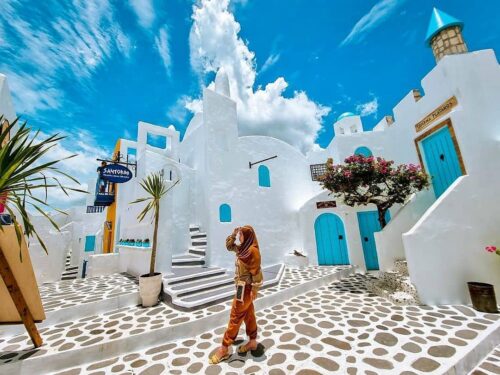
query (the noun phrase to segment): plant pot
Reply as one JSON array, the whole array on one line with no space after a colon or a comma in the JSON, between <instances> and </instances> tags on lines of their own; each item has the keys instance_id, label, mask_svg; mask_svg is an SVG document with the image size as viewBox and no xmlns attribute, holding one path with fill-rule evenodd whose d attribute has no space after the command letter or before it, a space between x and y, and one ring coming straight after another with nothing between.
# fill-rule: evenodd
<instances>
[{"instance_id":1,"label":"plant pot","mask_svg":"<svg viewBox=\"0 0 500 375\"><path fill-rule=\"evenodd\" d=\"M162 281L162 274L157 272L152 275L151 277L149 273L139 276L139 284L140 294L142 302L142 307L150 307L156 305L161 291Z\"/></svg>"},{"instance_id":2,"label":"plant pot","mask_svg":"<svg viewBox=\"0 0 500 375\"><path fill-rule=\"evenodd\" d=\"M481 312L492 313L498 313L496 298L495 297L494 286L490 284L478 282L468 282L468 288L472 303L474 309Z\"/></svg>"}]
</instances>

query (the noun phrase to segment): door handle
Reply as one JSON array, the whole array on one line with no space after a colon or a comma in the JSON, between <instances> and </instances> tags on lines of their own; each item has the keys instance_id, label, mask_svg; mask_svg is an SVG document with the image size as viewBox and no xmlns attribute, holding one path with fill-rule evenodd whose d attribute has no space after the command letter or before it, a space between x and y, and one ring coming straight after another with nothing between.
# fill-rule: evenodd
<instances>
[{"instance_id":1,"label":"door handle","mask_svg":"<svg viewBox=\"0 0 500 375\"><path fill-rule=\"evenodd\" d=\"M343 238L343 235L339 235L338 238L340 240L344 239Z\"/></svg>"},{"instance_id":2,"label":"door handle","mask_svg":"<svg viewBox=\"0 0 500 375\"><path fill-rule=\"evenodd\" d=\"M440 154L439 158L440 158L441 161L444 161L445 159L445 155L444 154Z\"/></svg>"},{"instance_id":3,"label":"door handle","mask_svg":"<svg viewBox=\"0 0 500 375\"><path fill-rule=\"evenodd\" d=\"M368 237L364 237L364 241L367 242L369 241Z\"/></svg>"}]
</instances>

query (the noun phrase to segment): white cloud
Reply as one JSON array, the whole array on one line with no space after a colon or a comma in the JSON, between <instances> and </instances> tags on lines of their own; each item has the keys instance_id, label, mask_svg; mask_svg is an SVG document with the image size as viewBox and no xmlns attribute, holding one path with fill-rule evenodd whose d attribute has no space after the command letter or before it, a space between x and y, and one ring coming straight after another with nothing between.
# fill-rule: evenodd
<instances>
[{"instance_id":1,"label":"white cloud","mask_svg":"<svg viewBox=\"0 0 500 375\"><path fill-rule=\"evenodd\" d=\"M190 54L192 68L202 76L207 73L216 71L223 66L230 79L231 96L238 103L239 129L240 135L248 135L255 134L272 136L283 140L297 147L305 152L312 148L321 127L322 118L328 113L330 109L315 103L308 98L305 92L297 91L290 97L283 96L288 85L284 78L280 77L274 82L268 84L263 88L254 89L256 73L254 52L250 51L247 44L239 37L240 25L228 10L229 0L212 1L208 0L202 0L193 7L193 23L190 34ZM194 102L190 107L198 107L199 102Z\"/></svg>"},{"instance_id":2,"label":"white cloud","mask_svg":"<svg viewBox=\"0 0 500 375\"><path fill-rule=\"evenodd\" d=\"M0 62L0 71L6 72L9 80L14 82L21 91L12 90L17 103L16 108L20 111L33 111L58 106L63 90L58 87L58 79L68 78L80 83L91 77L95 70L111 58L116 52L128 57L131 49L131 42L115 19L113 8L108 0L74 0L62 6L57 2L53 2L48 5L50 13L43 17L21 17L23 4L16 1L8 0L0 2L0 34L5 41L3 45L3 55L9 57ZM49 92L40 94L40 90Z\"/></svg>"},{"instance_id":3,"label":"white cloud","mask_svg":"<svg viewBox=\"0 0 500 375\"><path fill-rule=\"evenodd\" d=\"M167 75L170 75L171 59L170 52L169 39L168 28L165 24L159 31L157 36L155 38L155 46L160 56L164 66L167 72Z\"/></svg>"},{"instance_id":4,"label":"white cloud","mask_svg":"<svg viewBox=\"0 0 500 375\"><path fill-rule=\"evenodd\" d=\"M167 113L166 114L169 119L177 123L176 126L184 123L188 114L191 109L187 108L192 102L192 98L187 96L188 95L184 95L177 99L175 103L167 109Z\"/></svg>"},{"instance_id":5,"label":"white cloud","mask_svg":"<svg viewBox=\"0 0 500 375\"><path fill-rule=\"evenodd\" d=\"M371 8L369 12L362 17L354 26L346 38L341 42L340 46L344 46L349 44L353 44L361 42L369 32L380 24L395 12L395 10L406 0L381 0Z\"/></svg>"},{"instance_id":6,"label":"white cloud","mask_svg":"<svg viewBox=\"0 0 500 375\"><path fill-rule=\"evenodd\" d=\"M147 29L151 27L155 20L155 13L153 4L153 0L129 0L129 4L132 9L138 17L138 22L142 27Z\"/></svg>"},{"instance_id":7,"label":"white cloud","mask_svg":"<svg viewBox=\"0 0 500 375\"><path fill-rule=\"evenodd\" d=\"M378 112L378 98L374 96L373 100L370 101L356 106L356 111L358 112L360 116L367 116L372 115L376 116Z\"/></svg>"},{"instance_id":8,"label":"white cloud","mask_svg":"<svg viewBox=\"0 0 500 375\"><path fill-rule=\"evenodd\" d=\"M264 72L268 70L270 68L277 63L280 58L280 54L279 53L277 54L270 54L264 63L259 73L259 74Z\"/></svg>"}]
</instances>

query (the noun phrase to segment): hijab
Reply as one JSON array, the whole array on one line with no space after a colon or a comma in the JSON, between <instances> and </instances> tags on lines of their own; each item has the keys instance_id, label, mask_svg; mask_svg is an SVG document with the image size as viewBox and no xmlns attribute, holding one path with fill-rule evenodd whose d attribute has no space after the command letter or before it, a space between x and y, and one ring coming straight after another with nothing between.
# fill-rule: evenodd
<instances>
[{"instance_id":1,"label":"hijab","mask_svg":"<svg viewBox=\"0 0 500 375\"><path fill-rule=\"evenodd\" d=\"M242 244L238 248L237 257L244 262L250 255L254 246L258 252L259 248L258 242L253 228L249 224L240 228L240 230L244 236L244 240Z\"/></svg>"}]
</instances>

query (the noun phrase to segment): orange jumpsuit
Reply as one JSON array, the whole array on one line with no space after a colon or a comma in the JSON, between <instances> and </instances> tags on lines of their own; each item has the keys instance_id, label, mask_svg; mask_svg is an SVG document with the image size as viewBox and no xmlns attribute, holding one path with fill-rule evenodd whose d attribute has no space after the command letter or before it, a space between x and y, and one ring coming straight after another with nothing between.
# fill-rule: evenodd
<instances>
[{"instance_id":1,"label":"orange jumpsuit","mask_svg":"<svg viewBox=\"0 0 500 375\"><path fill-rule=\"evenodd\" d=\"M251 291L256 295L263 281L263 277L261 269L261 259L257 241L254 235L255 239L249 249L249 255L244 259L237 258L236 262L235 281L244 281L246 285L245 288L243 302L238 301L235 296L233 300L229 323L223 338L223 345L228 346L232 344L237 336L242 322L245 322L247 336L251 339L256 339L257 335L257 325ZM226 244L227 250L238 252L238 248L234 243L235 239L235 235L231 235L227 237ZM242 229L245 237L245 229L248 228L253 232L252 227L243 227Z\"/></svg>"}]
</instances>

